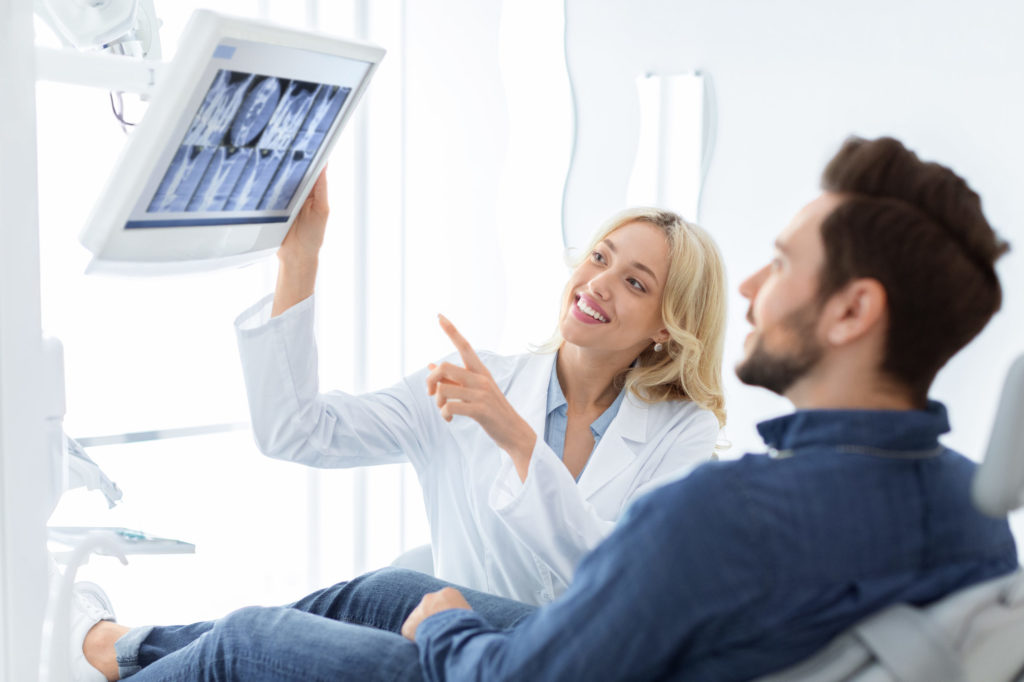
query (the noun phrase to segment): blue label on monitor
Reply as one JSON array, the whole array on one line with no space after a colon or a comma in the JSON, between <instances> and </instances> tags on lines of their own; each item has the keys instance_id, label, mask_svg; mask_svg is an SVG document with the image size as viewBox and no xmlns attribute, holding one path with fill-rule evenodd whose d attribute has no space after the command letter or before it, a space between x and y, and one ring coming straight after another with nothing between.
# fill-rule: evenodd
<instances>
[{"instance_id":1,"label":"blue label on monitor","mask_svg":"<svg viewBox=\"0 0 1024 682\"><path fill-rule=\"evenodd\" d=\"M235 55L236 47L233 46L220 44L215 49L214 58L229 60Z\"/></svg>"}]
</instances>

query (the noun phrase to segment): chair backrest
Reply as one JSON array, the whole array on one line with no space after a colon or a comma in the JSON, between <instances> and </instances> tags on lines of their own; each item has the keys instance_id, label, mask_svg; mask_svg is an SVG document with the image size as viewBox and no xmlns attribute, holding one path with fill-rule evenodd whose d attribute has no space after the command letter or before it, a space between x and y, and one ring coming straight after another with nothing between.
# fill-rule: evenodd
<instances>
[{"instance_id":1,"label":"chair backrest","mask_svg":"<svg viewBox=\"0 0 1024 682\"><path fill-rule=\"evenodd\" d=\"M431 545L427 544L411 548L401 554L390 564L392 567L403 568L417 571L429 575L433 575L433 561Z\"/></svg>"},{"instance_id":2,"label":"chair backrest","mask_svg":"<svg viewBox=\"0 0 1024 682\"><path fill-rule=\"evenodd\" d=\"M984 460L973 482L972 493L974 503L982 512L995 517L1002 517L1024 504L1024 354L1014 361L1009 370L1002 391Z\"/></svg>"},{"instance_id":3,"label":"chair backrest","mask_svg":"<svg viewBox=\"0 0 1024 682\"><path fill-rule=\"evenodd\" d=\"M843 633L813 657L782 671L760 678L756 682L1010 682L1024 679L1024 572L1017 572L963 589L926 607L918 608L903 604L893 605L869 617Z\"/></svg>"},{"instance_id":4,"label":"chair backrest","mask_svg":"<svg viewBox=\"0 0 1024 682\"><path fill-rule=\"evenodd\" d=\"M1024 573L1018 572L966 588L922 609L899 603L869 617L847 630L811 658L775 674L760 678L756 682L1013 682L1024 682ZM984 461L978 469L972 487L973 502L983 513L1000 518L1024 504L1024 355L1019 356L1010 367L1001 394Z\"/></svg>"}]
</instances>

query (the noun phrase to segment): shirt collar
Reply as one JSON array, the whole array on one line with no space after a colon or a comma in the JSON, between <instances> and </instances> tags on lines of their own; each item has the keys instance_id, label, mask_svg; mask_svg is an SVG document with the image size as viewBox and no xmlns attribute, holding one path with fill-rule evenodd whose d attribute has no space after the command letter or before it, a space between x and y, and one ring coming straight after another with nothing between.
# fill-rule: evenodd
<instances>
[{"instance_id":1,"label":"shirt collar","mask_svg":"<svg viewBox=\"0 0 1024 682\"><path fill-rule=\"evenodd\" d=\"M546 414L549 415L555 410L560 407L567 404L557 376L557 352L553 363L552 364L548 388Z\"/></svg>"},{"instance_id":2,"label":"shirt collar","mask_svg":"<svg viewBox=\"0 0 1024 682\"><path fill-rule=\"evenodd\" d=\"M938 436L950 430L945 405L929 400L924 410L801 410L792 414L759 423L756 427L769 448L781 451L816 445L825 446L841 444L888 450L924 450L938 446Z\"/></svg>"},{"instance_id":3,"label":"shirt collar","mask_svg":"<svg viewBox=\"0 0 1024 682\"><path fill-rule=\"evenodd\" d=\"M626 393L624 390L620 390L616 398L610 406L592 423L590 427L595 439L600 439L604 434L611 422L615 417Z\"/></svg>"},{"instance_id":4,"label":"shirt collar","mask_svg":"<svg viewBox=\"0 0 1024 682\"><path fill-rule=\"evenodd\" d=\"M555 411L561 407L567 406L567 401L561 388L557 375L557 352L552 367L548 386L546 415L550 416ZM626 392L621 389L615 400L590 426L595 439L601 438L616 415L620 407Z\"/></svg>"}]
</instances>

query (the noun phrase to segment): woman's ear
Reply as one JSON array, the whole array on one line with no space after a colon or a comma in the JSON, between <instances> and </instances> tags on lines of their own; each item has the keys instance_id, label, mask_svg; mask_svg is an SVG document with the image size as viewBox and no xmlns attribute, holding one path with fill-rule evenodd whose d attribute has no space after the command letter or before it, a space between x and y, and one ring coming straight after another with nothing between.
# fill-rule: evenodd
<instances>
[{"instance_id":1,"label":"woman's ear","mask_svg":"<svg viewBox=\"0 0 1024 682\"><path fill-rule=\"evenodd\" d=\"M663 328L655 333L651 338L653 343L666 343L670 339L670 335L667 329Z\"/></svg>"},{"instance_id":2,"label":"woman's ear","mask_svg":"<svg viewBox=\"0 0 1024 682\"><path fill-rule=\"evenodd\" d=\"M859 278L853 280L831 297L826 305L822 320L826 325L824 332L825 339L832 345L837 346L846 345L880 328L884 324L887 301L886 291L878 280L871 278Z\"/></svg>"}]
</instances>

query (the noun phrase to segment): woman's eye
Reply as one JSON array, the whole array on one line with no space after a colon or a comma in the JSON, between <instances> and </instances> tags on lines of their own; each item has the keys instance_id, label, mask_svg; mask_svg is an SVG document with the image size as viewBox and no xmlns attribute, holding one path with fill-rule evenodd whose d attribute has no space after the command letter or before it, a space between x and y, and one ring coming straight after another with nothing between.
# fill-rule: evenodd
<instances>
[{"instance_id":1,"label":"woman's eye","mask_svg":"<svg viewBox=\"0 0 1024 682\"><path fill-rule=\"evenodd\" d=\"M640 281L634 278L628 278L627 280L630 285L631 286L641 292L646 292L646 289Z\"/></svg>"},{"instance_id":2,"label":"woman's eye","mask_svg":"<svg viewBox=\"0 0 1024 682\"><path fill-rule=\"evenodd\" d=\"M605 261L604 257L601 253L597 251L593 251L591 254L591 258L594 262L599 263L604 263Z\"/></svg>"}]
</instances>

